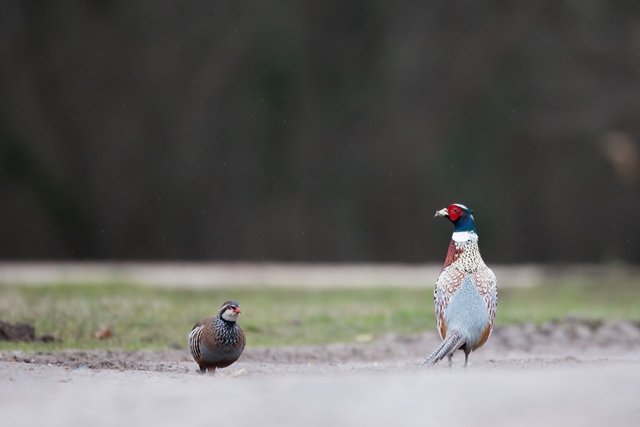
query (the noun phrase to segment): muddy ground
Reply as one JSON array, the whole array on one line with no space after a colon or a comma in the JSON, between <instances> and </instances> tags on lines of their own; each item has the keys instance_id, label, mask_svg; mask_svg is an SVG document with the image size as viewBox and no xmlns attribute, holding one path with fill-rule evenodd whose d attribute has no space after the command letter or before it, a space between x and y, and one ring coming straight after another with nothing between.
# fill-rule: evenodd
<instances>
[{"instance_id":1,"label":"muddy ground","mask_svg":"<svg viewBox=\"0 0 640 427\"><path fill-rule=\"evenodd\" d=\"M276 348L248 348L238 363L211 376L197 374L186 349L136 352L108 351L74 351L31 353L7 351L0 353L0 424L9 426L34 425L64 426L111 425L304 426L349 425L491 425L640 426L640 324L633 322L603 322L568 319L540 326L525 325L497 328L486 346L471 355L469 369L462 369L463 353L454 357L454 368L417 369L416 365L440 340L432 333L410 337L389 335L368 343Z\"/></svg>"},{"instance_id":2,"label":"muddy ground","mask_svg":"<svg viewBox=\"0 0 640 427\"><path fill-rule=\"evenodd\" d=\"M635 353L640 350L640 322L626 321L599 321L568 318L562 321L551 322L541 325L527 324L499 327L494 330L488 344L470 356L471 364L486 367L496 365L498 360L522 358L528 360L580 360L582 356L594 357L599 355L605 358ZM440 341L434 332L413 336L387 335L372 342L267 348L252 348L250 342L240 361L268 366L284 364L331 365L360 363L393 362L419 363ZM185 345L185 349L134 352L114 351L66 351L31 353L6 351L0 353L0 361L17 362L75 368L132 370L143 370L165 372L189 372L195 365L189 355ZM460 351L455 360L462 362L463 356Z\"/></svg>"}]
</instances>

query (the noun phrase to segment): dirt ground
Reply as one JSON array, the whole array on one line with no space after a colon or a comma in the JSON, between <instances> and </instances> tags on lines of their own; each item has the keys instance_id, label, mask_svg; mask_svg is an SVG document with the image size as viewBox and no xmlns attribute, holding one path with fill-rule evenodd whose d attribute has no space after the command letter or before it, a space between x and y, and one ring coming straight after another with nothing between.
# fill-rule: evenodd
<instances>
[{"instance_id":1,"label":"dirt ground","mask_svg":"<svg viewBox=\"0 0 640 427\"><path fill-rule=\"evenodd\" d=\"M50 426L175 425L240 426L407 425L492 425L637 426L640 422L640 325L634 322L596 322L568 319L540 326L525 325L497 328L486 346L471 355L469 369L462 369L463 353L455 356L453 368L418 369L417 365L440 340L434 334L406 337L390 335L369 343L276 348L248 348L239 362L212 375L198 375L186 349L129 353L120 351L68 351L37 354L7 351L0 353L0 425L27 426L46 424Z\"/></svg>"}]
</instances>

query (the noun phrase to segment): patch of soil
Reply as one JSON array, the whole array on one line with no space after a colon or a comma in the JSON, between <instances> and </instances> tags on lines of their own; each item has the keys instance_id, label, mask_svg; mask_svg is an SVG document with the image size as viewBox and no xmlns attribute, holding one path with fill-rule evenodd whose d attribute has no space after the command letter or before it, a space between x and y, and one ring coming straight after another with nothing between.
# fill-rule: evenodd
<instances>
[{"instance_id":1,"label":"patch of soil","mask_svg":"<svg viewBox=\"0 0 640 427\"><path fill-rule=\"evenodd\" d=\"M66 350L47 352L36 352L10 351L0 352L0 360L27 363L53 365L72 369L85 368L94 369L141 370L169 372L183 372L187 369L178 366L182 362L191 361L190 356L185 348L185 351L173 350L143 351L132 352L119 350L93 350L89 351L73 350Z\"/></svg>"},{"instance_id":2,"label":"patch of soil","mask_svg":"<svg viewBox=\"0 0 640 427\"><path fill-rule=\"evenodd\" d=\"M569 318L540 325L530 324L513 325L495 328L489 341L480 351L478 355L474 354L470 357L490 364L495 363L494 358L503 358L510 353L535 359L544 354L567 360L591 350L599 350L606 355L626 354L634 350L640 350L640 322L626 321L597 321ZM441 341L435 333L426 333L421 335L409 336L390 334L369 343L341 343L322 345L257 348L248 346L240 360L244 362L263 364L293 364L328 365L350 363L419 361L431 352ZM185 346L184 350L141 351L135 352L98 350L94 351L83 351L71 350L31 353L10 351L0 352L0 360L28 363L47 364L69 368L77 368L182 372L194 371L194 364Z\"/></svg>"},{"instance_id":3,"label":"patch of soil","mask_svg":"<svg viewBox=\"0 0 640 427\"><path fill-rule=\"evenodd\" d=\"M29 324L19 323L13 324L0 320L0 341L20 341L31 342L35 341L50 342L57 341L54 337L47 335L37 337L35 333L35 327Z\"/></svg>"},{"instance_id":4,"label":"patch of soil","mask_svg":"<svg viewBox=\"0 0 640 427\"><path fill-rule=\"evenodd\" d=\"M551 349L557 346L569 347L579 350L584 350L592 348L598 348L616 350L632 350L640 347L640 322L634 321L606 321L575 318L567 318L560 321L554 321L539 325L531 324L513 325L495 329L492 338L497 346L510 350L535 351Z\"/></svg>"},{"instance_id":5,"label":"patch of soil","mask_svg":"<svg viewBox=\"0 0 640 427\"><path fill-rule=\"evenodd\" d=\"M603 321L573 318L567 318L562 320L550 322L540 325L529 323L495 328L487 344L478 351L489 357L502 357L506 354L528 354L532 356L551 354L564 357L568 354L579 354L592 350L602 350L614 354L618 354L640 349L640 322L628 321ZM289 363L317 363L367 362L420 359L426 357L441 341L437 333L426 333L421 335L406 336L394 334L388 334L370 343L335 344L299 347L269 348L256 348L244 353L243 360L254 362ZM478 357L474 353L471 358Z\"/></svg>"}]
</instances>

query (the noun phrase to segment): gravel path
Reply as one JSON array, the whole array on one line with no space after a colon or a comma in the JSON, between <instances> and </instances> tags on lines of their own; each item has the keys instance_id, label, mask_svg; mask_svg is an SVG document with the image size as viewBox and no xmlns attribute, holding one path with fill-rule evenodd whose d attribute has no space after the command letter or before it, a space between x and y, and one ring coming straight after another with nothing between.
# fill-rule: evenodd
<instances>
[{"instance_id":1,"label":"gravel path","mask_svg":"<svg viewBox=\"0 0 640 427\"><path fill-rule=\"evenodd\" d=\"M47 285L56 285L60 283L74 283L87 285L93 283L133 283L156 287L205 289L216 288L253 288L257 287L325 289L388 287L424 288L425 282L432 286L442 267L442 263L422 264L373 264L359 263L355 264L287 263L190 263L162 262L158 263L98 262L65 263L61 262L0 262L0 284ZM501 288L524 287L538 283L550 276L557 278L565 276L576 277L591 277L608 273L597 266L581 265L577 266L553 267L538 265L491 265L499 279ZM629 274L637 273L636 269L627 268Z\"/></svg>"},{"instance_id":2,"label":"gravel path","mask_svg":"<svg viewBox=\"0 0 640 427\"><path fill-rule=\"evenodd\" d=\"M506 368L477 366L467 370L417 370L413 364L348 364L340 366L288 365L266 367L262 364L242 362L217 376L149 371L92 370L87 368L68 369L54 366L0 362L0 422L6 426L162 426L166 425L211 426L422 426L426 425L469 426L531 426L552 425L575 426L640 426L640 361L581 361L560 359L553 361L504 360Z\"/></svg>"}]
</instances>

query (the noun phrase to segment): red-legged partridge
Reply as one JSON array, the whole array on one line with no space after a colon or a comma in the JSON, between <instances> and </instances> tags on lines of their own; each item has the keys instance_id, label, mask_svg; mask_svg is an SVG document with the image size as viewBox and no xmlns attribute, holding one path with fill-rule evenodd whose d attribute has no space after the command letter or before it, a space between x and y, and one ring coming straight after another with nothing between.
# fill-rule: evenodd
<instances>
[{"instance_id":1,"label":"red-legged partridge","mask_svg":"<svg viewBox=\"0 0 640 427\"><path fill-rule=\"evenodd\" d=\"M221 307L217 315L197 322L189 334L188 339L190 353L200 368L200 373L209 372L214 373L217 368L224 368L234 363L241 355L245 346L245 335L244 331L237 322L240 311L238 301L226 301Z\"/></svg>"}]
</instances>

